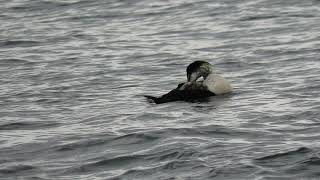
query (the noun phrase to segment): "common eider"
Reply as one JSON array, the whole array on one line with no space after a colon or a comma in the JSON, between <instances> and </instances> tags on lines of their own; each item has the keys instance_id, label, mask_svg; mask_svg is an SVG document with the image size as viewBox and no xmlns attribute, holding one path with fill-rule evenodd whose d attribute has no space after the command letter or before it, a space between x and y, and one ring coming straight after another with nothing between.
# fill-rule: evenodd
<instances>
[{"instance_id":1,"label":"common eider","mask_svg":"<svg viewBox=\"0 0 320 180\"><path fill-rule=\"evenodd\" d=\"M192 102L202 100L211 96L219 95L231 92L232 88L230 84L226 79L219 75L213 73L212 66L210 63L203 61L196 61L190 64L189 64L186 70L187 72L187 82L181 83L178 86L178 87L163 95L159 97L149 96L145 96L148 100L157 104L165 103L169 102L178 101L183 101ZM203 77L203 81L196 81L201 77Z\"/></svg>"}]
</instances>

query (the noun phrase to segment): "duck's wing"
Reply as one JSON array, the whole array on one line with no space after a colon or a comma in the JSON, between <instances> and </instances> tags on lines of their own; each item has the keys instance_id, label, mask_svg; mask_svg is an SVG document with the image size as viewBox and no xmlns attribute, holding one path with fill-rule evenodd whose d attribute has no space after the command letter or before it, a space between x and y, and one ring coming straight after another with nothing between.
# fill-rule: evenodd
<instances>
[{"instance_id":1,"label":"duck's wing","mask_svg":"<svg viewBox=\"0 0 320 180\"><path fill-rule=\"evenodd\" d=\"M201 82L196 82L198 83L193 83L189 84L185 83L183 84L179 84L177 88L172 90L166 94L163 95L159 97L149 96L144 96L149 100L154 102L157 104L170 102L177 101L195 101L212 96L216 95L215 94L208 90L206 86Z\"/></svg>"},{"instance_id":2,"label":"duck's wing","mask_svg":"<svg viewBox=\"0 0 320 180\"><path fill-rule=\"evenodd\" d=\"M196 82L194 83L189 84L182 90L181 90L184 96L184 100L187 101L194 101L216 95L214 93L208 90L207 86L202 83L204 82Z\"/></svg>"}]
</instances>

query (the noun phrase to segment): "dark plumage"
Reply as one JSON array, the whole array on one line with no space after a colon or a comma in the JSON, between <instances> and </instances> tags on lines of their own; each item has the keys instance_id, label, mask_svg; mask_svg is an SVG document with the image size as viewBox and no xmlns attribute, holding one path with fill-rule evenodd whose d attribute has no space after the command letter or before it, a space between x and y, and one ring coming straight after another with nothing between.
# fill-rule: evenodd
<instances>
[{"instance_id":1,"label":"dark plumage","mask_svg":"<svg viewBox=\"0 0 320 180\"><path fill-rule=\"evenodd\" d=\"M192 73L196 72L200 73L197 75L202 76L206 76L208 75L204 73L206 72L201 71L201 67L210 66L211 66L210 63L209 63L205 61L195 61L193 62L187 66L186 70L187 74L187 78L189 82L191 81L191 77ZM193 79L194 81L197 79Z\"/></svg>"},{"instance_id":2,"label":"dark plumage","mask_svg":"<svg viewBox=\"0 0 320 180\"><path fill-rule=\"evenodd\" d=\"M207 87L202 84L202 82L195 82L193 83L182 83L178 85L178 87L163 95L159 97L149 96L144 96L149 99L148 100L152 101L157 104L165 103L169 102L178 101L183 101L192 102L196 101L212 96L216 95L215 94L208 90Z\"/></svg>"}]
</instances>

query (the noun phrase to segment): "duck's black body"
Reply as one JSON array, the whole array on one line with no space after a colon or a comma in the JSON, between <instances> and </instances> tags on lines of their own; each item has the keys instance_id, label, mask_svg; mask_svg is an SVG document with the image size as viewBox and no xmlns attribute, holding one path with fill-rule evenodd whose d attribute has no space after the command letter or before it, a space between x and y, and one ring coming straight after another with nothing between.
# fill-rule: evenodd
<instances>
[{"instance_id":1,"label":"duck's black body","mask_svg":"<svg viewBox=\"0 0 320 180\"><path fill-rule=\"evenodd\" d=\"M202 100L211 96L214 96L215 94L208 90L207 87L202 84L202 82L196 82L192 83L182 83L178 85L178 87L163 95L159 97L148 96L144 96L147 98L157 104L165 103L169 102L178 101L183 101L192 102L200 100Z\"/></svg>"}]
</instances>

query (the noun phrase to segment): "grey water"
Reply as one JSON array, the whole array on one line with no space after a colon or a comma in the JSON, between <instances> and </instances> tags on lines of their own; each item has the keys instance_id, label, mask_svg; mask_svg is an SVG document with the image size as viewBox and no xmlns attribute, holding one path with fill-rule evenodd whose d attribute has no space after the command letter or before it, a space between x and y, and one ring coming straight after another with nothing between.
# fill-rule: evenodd
<instances>
[{"instance_id":1,"label":"grey water","mask_svg":"<svg viewBox=\"0 0 320 180\"><path fill-rule=\"evenodd\" d=\"M230 0L71 0L1 0L0 5L0 180L30 180L116 180L202 180L206 179L229 180L265 180L320 179L320 26L320 0L246 0L240 1ZM230 81L234 89L231 94L213 97L207 102L175 102L158 105L148 103L142 95L161 95L175 88L178 83L186 80L185 66L196 60L204 60L213 64L215 71Z\"/></svg>"}]
</instances>

